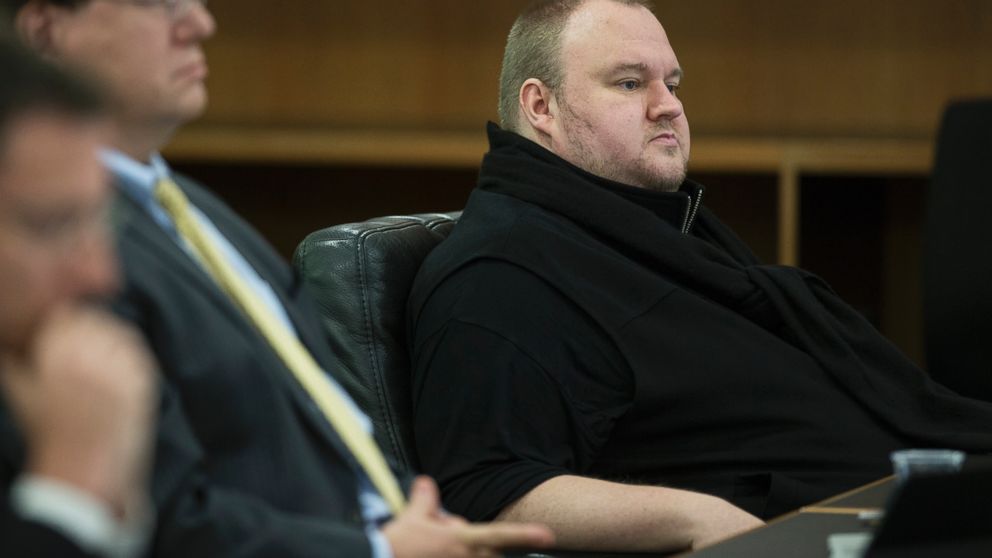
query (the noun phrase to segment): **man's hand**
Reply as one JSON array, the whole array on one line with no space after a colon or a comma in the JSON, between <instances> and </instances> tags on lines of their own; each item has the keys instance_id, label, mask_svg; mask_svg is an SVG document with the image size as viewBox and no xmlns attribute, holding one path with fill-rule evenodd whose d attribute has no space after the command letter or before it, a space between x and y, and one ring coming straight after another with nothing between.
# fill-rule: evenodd
<instances>
[{"instance_id":1,"label":"man's hand","mask_svg":"<svg viewBox=\"0 0 992 558\"><path fill-rule=\"evenodd\" d=\"M499 550L509 548L542 548L551 546L554 542L554 537L546 527L534 524L495 523L491 524L470 524L460 517L449 515L441 509L438 488L432 479L422 476L415 480L411 489L409 507L384 527L383 533L389 542L396 558L490 557L499 555Z\"/></svg>"},{"instance_id":2,"label":"man's hand","mask_svg":"<svg viewBox=\"0 0 992 558\"><path fill-rule=\"evenodd\" d=\"M40 328L26 355L4 355L0 384L24 433L28 447L27 472L68 483L106 503L118 514L143 494L150 461L151 430L155 415L154 387L156 378L154 362L138 333L103 311L86 307L67 307L56 310Z\"/></svg>"}]
</instances>

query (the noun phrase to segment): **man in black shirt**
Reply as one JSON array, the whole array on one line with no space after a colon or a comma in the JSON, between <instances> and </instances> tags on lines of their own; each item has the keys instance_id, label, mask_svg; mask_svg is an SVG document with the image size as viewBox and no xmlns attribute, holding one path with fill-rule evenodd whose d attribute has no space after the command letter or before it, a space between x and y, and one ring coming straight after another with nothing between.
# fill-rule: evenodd
<instances>
[{"instance_id":1,"label":"man in black shirt","mask_svg":"<svg viewBox=\"0 0 992 558\"><path fill-rule=\"evenodd\" d=\"M559 545L581 549L648 550L699 547L761 524L761 520L888 474L888 452L907 446L949 445L972 451L992 450L992 406L960 397L933 383L814 275L795 269L761 265L743 243L702 206L703 188L685 179L691 134L677 91L683 74L664 30L642 1L554 0L535 3L516 21L508 40L501 81L500 115L504 129L489 128L491 148L483 163L479 183L451 237L427 258L410 296L415 434L422 465L440 482L447 507L471 518L538 519L554 527Z\"/></svg>"}]
</instances>

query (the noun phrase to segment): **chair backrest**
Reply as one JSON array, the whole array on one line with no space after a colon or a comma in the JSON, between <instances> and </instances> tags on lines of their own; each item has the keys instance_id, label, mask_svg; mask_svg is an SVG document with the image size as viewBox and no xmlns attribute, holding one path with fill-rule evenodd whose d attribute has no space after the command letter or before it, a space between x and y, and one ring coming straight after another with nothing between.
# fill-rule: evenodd
<instances>
[{"instance_id":1,"label":"chair backrest","mask_svg":"<svg viewBox=\"0 0 992 558\"><path fill-rule=\"evenodd\" d=\"M413 280L426 255L450 233L459 213L383 217L362 222L334 226L309 234L298 247L294 256L294 265L317 299L325 333L342 369L333 372L374 423L376 441L398 466L410 473L418 469L412 436L410 369L406 331L406 305Z\"/></svg>"},{"instance_id":2,"label":"chair backrest","mask_svg":"<svg viewBox=\"0 0 992 558\"><path fill-rule=\"evenodd\" d=\"M964 395L992 401L992 246L992 99L954 103L946 111L940 132L932 182L928 202L924 246L924 312L927 367L933 378Z\"/></svg>"}]
</instances>

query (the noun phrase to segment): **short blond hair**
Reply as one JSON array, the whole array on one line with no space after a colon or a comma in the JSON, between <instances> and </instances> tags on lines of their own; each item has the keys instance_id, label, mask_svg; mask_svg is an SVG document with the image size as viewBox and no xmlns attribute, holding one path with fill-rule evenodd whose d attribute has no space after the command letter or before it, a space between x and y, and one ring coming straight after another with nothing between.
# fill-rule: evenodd
<instances>
[{"instance_id":1,"label":"short blond hair","mask_svg":"<svg viewBox=\"0 0 992 558\"><path fill-rule=\"evenodd\" d=\"M588 0L538 0L530 4L520 15L512 26L508 36L501 69L498 110L501 128L516 131L519 111L519 91L525 81L532 78L537 78L553 92L561 91L564 74L561 59L561 35L571 15ZM611 0L620 4L645 7L653 13L654 7L650 0Z\"/></svg>"}]
</instances>

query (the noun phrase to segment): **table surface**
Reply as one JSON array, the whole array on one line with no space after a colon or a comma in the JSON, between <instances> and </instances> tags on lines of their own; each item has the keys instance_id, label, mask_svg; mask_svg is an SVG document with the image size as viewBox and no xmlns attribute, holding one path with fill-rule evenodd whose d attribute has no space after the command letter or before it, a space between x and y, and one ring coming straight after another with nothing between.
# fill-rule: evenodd
<instances>
[{"instance_id":1,"label":"table surface","mask_svg":"<svg viewBox=\"0 0 992 558\"><path fill-rule=\"evenodd\" d=\"M880 480L772 520L766 527L741 535L702 550L681 555L694 558L775 557L799 556L813 558L821 557L828 558L830 553L827 543L828 536L835 533L870 533L874 526L858 517L859 512L883 509L894 488L893 477L887 477Z\"/></svg>"},{"instance_id":2,"label":"table surface","mask_svg":"<svg viewBox=\"0 0 992 558\"><path fill-rule=\"evenodd\" d=\"M509 553L505 556L516 558L623 558L675 556L698 558L772 557L779 556L828 557L827 537L831 534L841 532L868 532L872 527L857 517L857 510L882 509L893 488L892 476L880 480L772 520L764 527L699 551L679 554L649 553L615 553L560 551Z\"/></svg>"},{"instance_id":3,"label":"table surface","mask_svg":"<svg viewBox=\"0 0 992 558\"><path fill-rule=\"evenodd\" d=\"M830 555L826 540L830 534L868 532L874 527L857 516L859 511L884 509L887 501L895 488L894 478L890 476L771 520L766 526L737 536L699 551L674 554L681 558L746 558L759 557L768 558L783 557L826 558ZM520 558L624 558L673 556L673 554L655 553L617 553L554 551L509 553L505 556ZM982 468L987 469L992 468L992 456L972 456L965 461L964 469Z\"/></svg>"}]
</instances>

